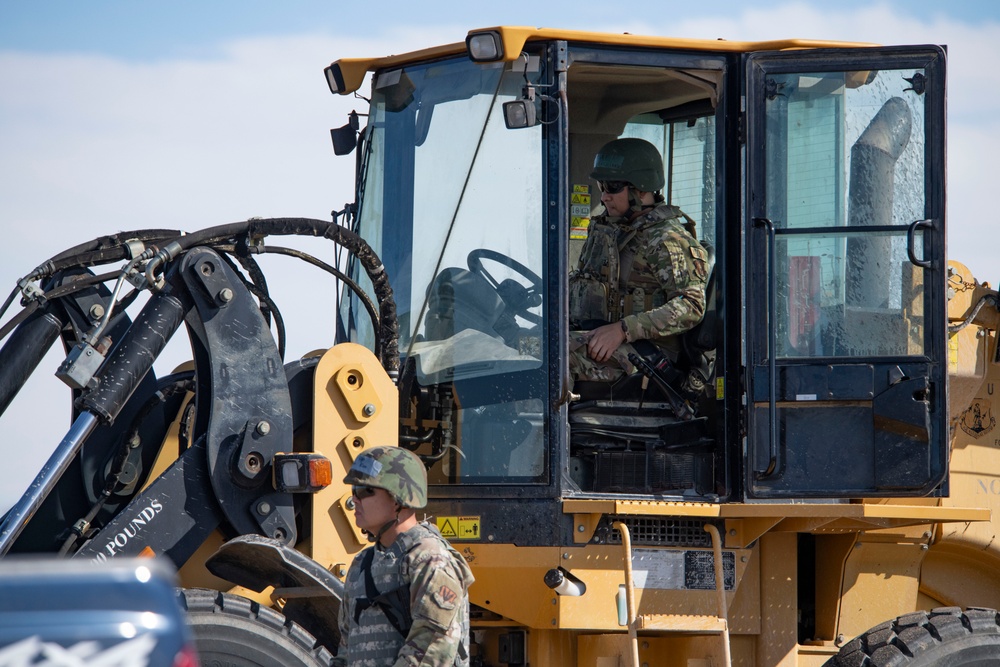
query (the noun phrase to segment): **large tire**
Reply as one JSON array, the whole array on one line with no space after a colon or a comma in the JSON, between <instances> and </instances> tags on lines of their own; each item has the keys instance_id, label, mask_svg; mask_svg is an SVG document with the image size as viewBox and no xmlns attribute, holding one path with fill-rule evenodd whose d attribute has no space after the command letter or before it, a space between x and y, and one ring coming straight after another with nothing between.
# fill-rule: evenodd
<instances>
[{"instance_id":1,"label":"large tire","mask_svg":"<svg viewBox=\"0 0 1000 667\"><path fill-rule=\"evenodd\" d=\"M981 667L1000 665L1000 617L994 609L971 608L963 612L959 607L937 608L929 612L919 611L901 616L894 620L879 625L842 647L838 655L827 662L826 667Z\"/></svg>"},{"instance_id":2,"label":"large tire","mask_svg":"<svg viewBox=\"0 0 1000 667\"><path fill-rule=\"evenodd\" d=\"M222 665L229 667L328 667L333 664L333 658L329 650L318 644L309 633L274 610L242 597L208 589L184 589L179 592L180 603L186 608L188 621L194 635L195 644L202 666L207 667Z\"/></svg>"}]
</instances>

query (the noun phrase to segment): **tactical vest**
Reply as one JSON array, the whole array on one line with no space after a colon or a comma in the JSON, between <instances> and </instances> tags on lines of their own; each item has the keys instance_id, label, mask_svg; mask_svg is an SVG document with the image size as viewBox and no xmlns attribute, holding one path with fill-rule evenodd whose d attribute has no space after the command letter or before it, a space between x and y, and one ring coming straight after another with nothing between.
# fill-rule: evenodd
<instances>
[{"instance_id":1,"label":"tactical vest","mask_svg":"<svg viewBox=\"0 0 1000 667\"><path fill-rule=\"evenodd\" d=\"M356 637L352 634L349 657L352 665L371 665L392 664L403 645L412 625L410 610L410 585L402 571L402 565L408 555L421 541L430 536L438 540L458 562L465 563L462 558L440 534L434 526L422 523L400 536L389 549L377 554L377 546L368 547L360 556L358 578L351 577L347 584L346 597L353 603L348 612L361 636ZM469 667L469 638L470 630L467 608L463 607L459 613L462 626L462 640L454 662L454 667Z\"/></svg>"},{"instance_id":2,"label":"tactical vest","mask_svg":"<svg viewBox=\"0 0 1000 667\"><path fill-rule=\"evenodd\" d=\"M649 258L637 256L633 241L643 228L658 224L675 224L682 228L684 215L677 207L661 204L626 226L599 219L592 221L581 253L577 270L569 278L569 300L571 327L588 329L601 322L615 322L627 316L649 311L666 303L670 296L665 293L654 273L646 264ZM683 270L687 269L691 259L668 248L671 262L679 262Z\"/></svg>"}]
</instances>

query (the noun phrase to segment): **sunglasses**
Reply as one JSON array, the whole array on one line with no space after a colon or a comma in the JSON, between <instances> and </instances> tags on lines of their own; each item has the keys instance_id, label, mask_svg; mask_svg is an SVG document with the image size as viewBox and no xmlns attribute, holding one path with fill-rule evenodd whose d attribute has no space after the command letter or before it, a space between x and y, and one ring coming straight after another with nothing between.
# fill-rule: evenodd
<instances>
[{"instance_id":1,"label":"sunglasses","mask_svg":"<svg viewBox=\"0 0 1000 667\"><path fill-rule=\"evenodd\" d=\"M352 486L352 495L359 499L364 499L376 495L376 488L371 487L367 486Z\"/></svg>"},{"instance_id":2,"label":"sunglasses","mask_svg":"<svg viewBox=\"0 0 1000 667\"><path fill-rule=\"evenodd\" d=\"M601 192L614 195L619 193L629 186L629 183L624 181L598 181L598 186Z\"/></svg>"}]
</instances>

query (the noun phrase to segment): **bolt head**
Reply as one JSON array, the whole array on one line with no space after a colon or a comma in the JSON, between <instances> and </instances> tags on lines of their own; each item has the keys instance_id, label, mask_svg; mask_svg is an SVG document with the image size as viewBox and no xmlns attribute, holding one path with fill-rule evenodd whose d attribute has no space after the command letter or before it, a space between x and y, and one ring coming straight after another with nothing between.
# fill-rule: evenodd
<instances>
[{"instance_id":1,"label":"bolt head","mask_svg":"<svg viewBox=\"0 0 1000 667\"><path fill-rule=\"evenodd\" d=\"M260 435L267 435L271 429L271 425L265 419L257 423L256 432Z\"/></svg>"},{"instance_id":2,"label":"bolt head","mask_svg":"<svg viewBox=\"0 0 1000 667\"><path fill-rule=\"evenodd\" d=\"M261 456L256 453L249 453L245 460L245 465L248 472L255 474L260 471L263 463Z\"/></svg>"},{"instance_id":3,"label":"bolt head","mask_svg":"<svg viewBox=\"0 0 1000 667\"><path fill-rule=\"evenodd\" d=\"M227 287L222 289L218 294L218 298L220 302L224 303L228 303L232 301L234 297L233 289Z\"/></svg>"},{"instance_id":4,"label":"bolt head","mask_svg":"<svg viewBox=\"0 0 1000 667\"><path fill-rule=\"evenodd\" d=\"M373 404L369 403L363 407L363 413L366 417L370 417L374 415L376 411L376 407Z\"/></svg>"},{"instance_id":5,"label":"bolt head","mask_svg":"<svg viewBox=\"0 0 1000 667\"><path fill-rule=\"evenodd\" d=\"M257 511L260 515L265 516L271 512L271 508L270 504L266 501L261 501L257 506Z\"/></svg>"}]
</instances>

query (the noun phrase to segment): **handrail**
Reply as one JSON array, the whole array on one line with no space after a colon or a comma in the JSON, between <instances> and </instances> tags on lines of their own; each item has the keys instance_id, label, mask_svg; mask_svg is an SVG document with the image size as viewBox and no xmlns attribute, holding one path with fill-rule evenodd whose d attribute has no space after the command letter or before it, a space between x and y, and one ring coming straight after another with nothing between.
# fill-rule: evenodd
<instances>
[{"instance_id":1,"label":"handrail","mask_svg":"<svg viewBox=\"0 0 1000 667\"><path fill-rule=\"evenodd\" d=\"M704 530L710 534L712 542L718 613L719 618L723 620L723 630L721 634L723 641L724 667L731 667L732 663L728 621L728 614L725 589L724 568L722 553L721 537L718 528L714 525L709 523L704 526Z\"/></svg>"},{"instance_id":2,"label":"handrail","mask_svg":"<svg viewBox=\"0 0 1000 667\"><path fill-rule=\"evenodd\" d=\"M624 552L626 597L629 635L631 647L632 667L640 667L636 623L636 608L634 596L634 586L632 568L632 558L631 539L629 529L623 522L615 521L612 526L621 533Z\"/></svg>"}]
</instances>

